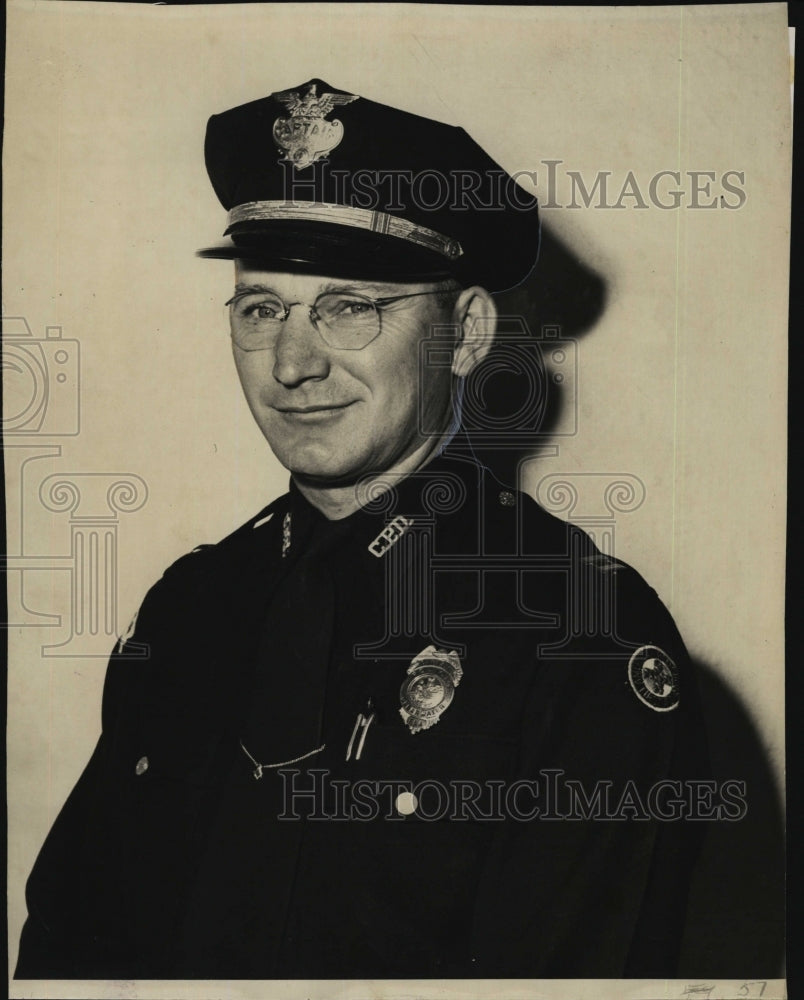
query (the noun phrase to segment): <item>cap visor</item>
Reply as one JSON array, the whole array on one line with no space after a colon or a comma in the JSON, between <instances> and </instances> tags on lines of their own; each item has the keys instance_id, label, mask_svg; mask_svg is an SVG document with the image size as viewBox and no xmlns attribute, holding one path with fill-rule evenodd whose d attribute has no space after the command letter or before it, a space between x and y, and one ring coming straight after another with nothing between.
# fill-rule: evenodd
<instances>
[{"instance_id":1,"label":"cap visor","mask_svg":"<svg viewBox=\"0 0 804 1000\"><path fill-rule=\"evenodd\" d=\"M451 263L438 253L416 246L401 238L334 224L302 222L287 223L274 221L258 226L254 224L233 232L226 242L197 251L197 256L210 259L241 259L257 263L267 269L291 273L325 274L340 277L378 277L396 281L439 280L454 275Z\"/></svg>"}]
</instances>

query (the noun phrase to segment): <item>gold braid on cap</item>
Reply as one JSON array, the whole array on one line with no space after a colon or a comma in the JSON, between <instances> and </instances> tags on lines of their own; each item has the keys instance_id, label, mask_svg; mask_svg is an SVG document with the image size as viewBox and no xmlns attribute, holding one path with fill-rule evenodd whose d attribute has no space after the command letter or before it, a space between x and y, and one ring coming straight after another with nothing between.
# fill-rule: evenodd
<instances>
[{"instance_id":1,"label":"gold braid on cap","mask_svg":"<svg viewBox=\"0 0 804 1000\"><path fill-rule=\"evenodd\" d=\"M229 228L243 222L275 220L290 220L320 222L353 227L394 236L436 252L453 261L464 252L458 241L437 232L384 212L326 203L291 203L284 201L253 201L233 207L228 214Z\"/></svg>"}]
</instances>

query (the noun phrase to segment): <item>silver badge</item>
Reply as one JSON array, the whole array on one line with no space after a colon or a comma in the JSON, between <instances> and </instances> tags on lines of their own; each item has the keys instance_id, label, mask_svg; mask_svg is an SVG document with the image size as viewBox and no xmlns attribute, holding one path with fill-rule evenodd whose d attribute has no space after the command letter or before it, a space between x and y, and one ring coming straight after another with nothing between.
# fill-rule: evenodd
<instances>
[{"instance_id":1,"label":"silver badge","mask_svg":"<svg viewBox=\"0 0 804 1000\"><path fill-rule=\"evenodd\" d=\"M317 96L317 84L310 83L304 96L298 91L286 91L272 95L279 101L285 104L290 114L290 118L277 118L273 126L273 137L281 153L298 168L305 168L323 157L339 145L343 138L344 128L340 120L326 121L325 117L334 107L350 103L357 99L357 95L327 93Z\"/></svg>"},{"instance_id":2,"label":"silver badge","mask_svg":"<svg viewBox=\"0 0 804 1000\"><path fill-rule=\"evenodd\" d=\"M638 698L651 709L661 712L668 711L676 708L680 702L678 672L675 664L668 654L657 646L645 645L636 650L631 657L628 666L628 678L631 686Z\"/></svg>"},{"instance_id":3,"label":"silver badge","mask_svg":"<svg viewBox=\"0 0 804 1000\"><path fill-rule=\"evenodd\" d=\"M407 672L407 676L401 687L400 694L401 705L400 714L411 732L415 733L434 726L451 703L463 673L457 653L438 649L431 645L413 659Z\"/></svg>"}]
</instances>

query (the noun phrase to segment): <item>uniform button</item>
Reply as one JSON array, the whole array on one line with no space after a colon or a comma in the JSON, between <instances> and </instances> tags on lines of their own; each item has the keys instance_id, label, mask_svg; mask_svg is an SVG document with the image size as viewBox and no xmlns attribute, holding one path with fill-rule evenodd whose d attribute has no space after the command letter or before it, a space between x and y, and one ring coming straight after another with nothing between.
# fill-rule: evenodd
<instances>
[{"instance_id":1,"label":"uniform button","mask_svg":"<svg viewBox=\"0 0 804 1000\"><path fill-rule=\"evenodd\" d=\"M510 491L504 490L499 493L498 498L499 501L502 506L509 507L515 506L516 502L516 498L514 493Z\"/></svg>"},{"instance_id":2,"label":"uniform button","mask_svg":"<svg viewBox=\"0 0 804 1000\"><path fill-rule=\"evenodd\" d=\"M142 756L137 762L135 768L135 772L138 777L143 774L149 769L149 761L147 756Z\"/></svg>"},{"instance_id":3,"label":"uniform button","mask_svg":"<svg viewBox=\"0 0 804 1000\"><path fill-rule=\"evenodd\" d=\"M401 815L405 816L413 814L416 810L418 805L417 797L411 792L402 792L397 797L395 805L397 810Z\"/></svg>"}]
</instances>

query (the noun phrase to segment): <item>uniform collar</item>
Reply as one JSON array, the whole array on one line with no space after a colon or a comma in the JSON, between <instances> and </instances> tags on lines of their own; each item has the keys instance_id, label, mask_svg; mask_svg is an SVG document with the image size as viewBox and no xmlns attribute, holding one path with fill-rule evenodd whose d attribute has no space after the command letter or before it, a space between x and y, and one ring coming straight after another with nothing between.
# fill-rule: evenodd
<instances>
[{"instance_id":1,"label":"uniform collar","mask_svg":"<svg viewBox=\"0 0 804 1000\"><path fill-rule=\"evenodd\" d=\"M486 470L475 458L446 448L423 467L403 476L395 477L388 473L386 480L391 487L372 499L367 493L367 503L344 519L329 520L305 498L291 478L286 509L291 515L293 546L297 554L325 548L348 536L370 543L379 532L396 520L437 524L441 528L451 523L478 523L475 514Z\"/></svg>"}]
</instances>

